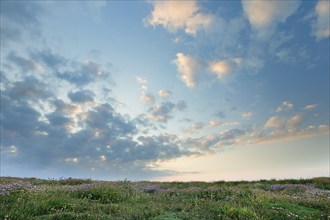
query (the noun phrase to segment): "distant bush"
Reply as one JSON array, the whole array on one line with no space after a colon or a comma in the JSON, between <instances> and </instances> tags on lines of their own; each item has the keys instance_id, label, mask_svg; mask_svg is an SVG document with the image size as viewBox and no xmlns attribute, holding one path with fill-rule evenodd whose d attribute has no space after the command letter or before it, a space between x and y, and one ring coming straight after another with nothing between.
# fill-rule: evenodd
<instances>
[{"instance_id":1,"label":"distant bush","mask_svg":"<svg viewBox=\"0 0 330 220\"><path fill-rule=\"evenodd\" d=\"M319 177L317 178L313 178L312 181L314 184L316 188L330 190L330 178L323 177Z\"/></svg>"}]
</instances>

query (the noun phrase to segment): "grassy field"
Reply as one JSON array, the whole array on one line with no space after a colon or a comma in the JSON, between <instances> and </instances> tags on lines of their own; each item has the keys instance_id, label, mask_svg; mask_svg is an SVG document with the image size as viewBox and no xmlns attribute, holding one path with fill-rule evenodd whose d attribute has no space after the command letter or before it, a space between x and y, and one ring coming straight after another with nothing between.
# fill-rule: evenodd
<instances>
[{"instance_id":1,"label":"grassy field","mask_svg":"<svg viewBox=\"0 0 330 220\"><path fill-rule=\"evenodd\" d=\"M156 220L165 219L261 219L330 219L330 178L320 178L293 180L265 180L250 182L215 182L211 183L201 182L190 182L186 183L180 182L136 182L126 181L111 182L74 179L44 180L32 178L25 179L8 177L0 177L0 219L152 219Z\"/></svg>"}]
</instances>

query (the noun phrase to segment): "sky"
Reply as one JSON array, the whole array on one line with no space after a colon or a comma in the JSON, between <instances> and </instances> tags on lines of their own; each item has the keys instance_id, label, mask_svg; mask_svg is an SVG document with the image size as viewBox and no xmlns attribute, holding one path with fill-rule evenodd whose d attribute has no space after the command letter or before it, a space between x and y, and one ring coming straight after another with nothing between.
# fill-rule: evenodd
<instances>
[{"instance_id":1,"label":"sky","mask_svg":"<svg viewBox=\"0 0 330 220\"><path fill-rule=\"evenodd\" d=\"M330 29L329 20L330 8L328 0L306 1L299 0L275 1L238 0L234 1L1 1L1 118L1 176L9 176L47 178L87 178L107 180L205 181L304 178L330 175L329 130L329 45Z\"/></svg>"}]
</instances>

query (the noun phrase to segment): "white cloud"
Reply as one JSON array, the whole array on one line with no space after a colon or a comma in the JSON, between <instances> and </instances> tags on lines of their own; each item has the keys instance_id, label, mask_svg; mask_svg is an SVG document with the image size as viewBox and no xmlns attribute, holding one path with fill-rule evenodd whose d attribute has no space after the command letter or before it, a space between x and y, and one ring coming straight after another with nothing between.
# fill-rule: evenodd
<instances>
[{"instance_id":1,"label":"white cloud","mask_svg":"<svg viewBox=\"0 0 330 220\"><path fill-rule=\"evenodd\" d=\"M208 124L209 129L210 128L214 128L220 126L237 126L241 124L238 122L224 122L217 120L210 120Z\"/></svg>"},{"instance_id":2,"label":"white cloud","mask_svg":"<svg viewBox=\"0 0 330 220\"><path fill-rule=\"evenodd\" d=\"M273 116L269 118L265 124L265 127L268 128L278 128L282 127L282 123L281 119L277 116Z\"/></svg>"},{"instance_id":3,"label":"white cloud","mask_svg":"<svg viewBox=\"0 0 330 220\"><path fill-rule=\"evenodd\" d=\"M319 127L318 127L320 132L323 133L329 133L329 125L319 125Z\"/></svg>"},{"instance_id":4,"label":"white cloud","mask_svg":"<svg viewBox=\"0 0 330 220\"><path fill-rule=\"evenodd\" d=\"M177 59L174 60L175 65L176 64L178 72L182 75L181 76L182 79L188 87L195 87L197 83L197 79L196 75L197 71L201 69L199 61L195 58L188 55L184 55L183 53L177 53L176 55Z\"/></svg>"},{"instance_id":5,"label":"white cloud","mask_svg":"<svg viewBox=\"0 0 330 220\"><path fill-rule=\"evenodd\" d=\"M100 157L100 161L106 161L107 159L108 158L104 155L101 155Z\"/></svg>"},{"instance_id":6,"label":"white cloud","mask_svg":"<svg viewBox=\"0 0 330 220\"><path fill-rule=\"evenodd\" d=\"M170 96L172 94L171 91L167 90L161 90L158 92L159 96L160 97L164 98Z\"/></svg>"},{"instance_id":7,"label":"white cloud","mask_svg":"<svg viewBox=\"0 0 330 220\"><path fill-rule=\"evenodd\" d=\"M214 128L219 126L223 124L224 123L218 120L210 120L208 124L209 127Z\"/></svg>"},{"instance_id":8,"label":"white cloud","mask_svg":"<svg viewBox=\"0 0 330 220\"><path fill-rule=\"evenodd\" d=\"M298 129L298 127L302 121L302 116L300 115L296 115L292 117L287 121L287 124L289 131L293 131Z\"/></svg>"},{"instance_id":9,"label":"white cloud","mask_svg":"<svg viewBox=\"0 0 330 220\"><path fill-rule=\"evenodd\" d=\"M280 112L291 109L295 106L293 104L287 101L284 101L276 110L276 112Z\"/></svg>"},{"instance_id":10,"label":"white cloud","mask_svg":"<svg viewBox=\"0 0 330 220\"><path fill-rule=\"evenodd\" d=\"M314 20L312 24L312 31L314 32L311 34L315 36L317 40L319 40L330 37L330 2L327 0L321 0L316 4L313 15L314 19Z\"/></svg>"},{"instance_id":11,"label":"white cloud","mask_svg":"<svg viewBox=\"0 0 330 220\"><path fill-rule=\"evenodd\" d=\"M201 122L197 122L199 123L194 123L189 127L186 129L186 133L190 135L197 133L199 133L205 126L205 124Z\"/></svg>"},{"instance_id":12,"label":"white cloud","mask_svg":"<svg viewBox=\"0 0 330 220\"><path fill-rule=\"evenodd\" d=\"M275 143L275 142L291 140L297 139L305 137L309 137L323 135L328 135L329 133L329 126L327 125L320 125L318 126L310 126L306 128L297 128L294 130L290 130L280 129L273 131L269 133L262 131L264 130L260 130L250 133L248 136L250 137L246 140L245 144L270 143ZM297 117L295 117L294 121L299 121Z\"/></svg>"},{"instance_id":13,"label":"white cloud","mask_svg":"<svg viewBox=\"0 0 330 220\"><path fill-rule=\"evenodd\" d=\"M226 76L233 70L233 67L229 61L221 60L219 61L215 61L210 63L209 67L210 71L217 75L218 80L219 79L223 79L227 77Z\"/></svg>"},{"instance_id":14,"label":"white cloud","mask_svg":"<svg viewBox=\"0 0 330 220\"><path fill-rule=\"evenodd\" d=\"M212 23L213 16L209 14L205 14L201 12L201 8L197 5L197 1L156 1L152 3L154 7L153 10L148 18L144 19L144 22L152 26L161 25L166 29L171 32L177 31L179 29L183 29L188 34L194 35L199 30L208 26Z\"/></svg>"},{"instance_id":15,"label":"white cloud","mask_svg":"<svg viewBox=\"0 0 330 220\"><path fill-rule=\"evenodd\" d=\"M265 37L269 36L274 29L274 26L279 22L285 22L287 18L293 14L298 8L300 4L299 1L294 0L290 1L271 1L249 0L242 0L242 4L244 12L251 25L255 30L260 31L261 36Z\"/></svg>"},{"instance_id":16,"label":"white cloud","mask_svg":"<svg viewBox=\"0 0 330 220\"><path fill-rule=\"evenodd\" d=\"M142 95L140 98L144 103L149 104L153 104L155 101L154 97L151 95Z\"/></svg>"},{"instance_id":17,"label":"white cloud","mask_svg":"<svg viewBox=\"0 0 330 220\"><path fill-rule=\"evenodd\" d=\"M317 104L309 104L311 105L307 105L302 109L307 110L311 110L317 107Z\"/></svg>"},{"instance_id":18,"label":"white cloud","mask_svg":"<svg viewBox=\"0 0 330 220\"><path fill-rule=\"evenodd\" d=\"M169 102L163 102L163 103L153 106L149 111L150 114L149 115L150 120L157 122L162 122L166 123L169 119L173 117L172 115L173 109L174 111L175 106L173 103Z\"/></svg>"},{"instance_id":19,"label":"white cloud","mask_svg":"<svg viewBox=\"0 0 330 220\"><path fill-rule=\"evenodd\" d=\"M249 57L251 58L246 58L243 62L244 68L253 73L255 73L259 72L260 69L263 68L264 64L264 61L262 59L255 57Z\"/></svg>"},{"instance_id":20,"label":"white cloud","mask_svg":"<svg viewBox=\"0 0 330 220\"><path fill-rule=\"evenodd\" d=\"M245 120L250 120L253 114L252 112L243 112L241 118Z\"/></svg>"},{"instance_id":21,"label":"white cloud","mask_svg":"<svg viewBox=\"0 0 330 220\"><path fill-rule=\"evenodd\" d=\"M275 56L279 58L278 59L282 62L287 63L294 63L296 60L296 58L294 57L292 49L287 48L283 48L285 49L282 49L275 53Z\"/></svg>"},{"instance_id":22,"label":"white cloud","mask_svg":"<svg viewBox=\"0 0 330 220\"><path fill-rule=\"evenodd\" d=\"M289 118L276 116L274 116L270 117L266 122L264 126L265 128L269 128L278 129L273 131L276 133L281 132L291 132L299 130L299 128L303 119L304 118L300 115L295 115Z\"/></svg>"},{"instance_id":23,"label":"white cloud","mask_svg":"<svg viewBox=\"0 0 330 220\"><path fill-rule=\"evenodd\" d=\"M148 88L147 83L148 85L148 81L144 78L137 76L135 76L136 81L139 83L143 92L144 93Z\"/></svg>"},{"instance_id":24,"label":"white cloud","mask_svg":"<svg viewBox=\"0 0 330 220\"><path fill-rule=\"evenodd\" d=\"M76 163L80 161L79 160L78 158L74 158L70 157L71 158L65 158L65 161L68 162L72 162Z\"/></svg>"}]
</instances>

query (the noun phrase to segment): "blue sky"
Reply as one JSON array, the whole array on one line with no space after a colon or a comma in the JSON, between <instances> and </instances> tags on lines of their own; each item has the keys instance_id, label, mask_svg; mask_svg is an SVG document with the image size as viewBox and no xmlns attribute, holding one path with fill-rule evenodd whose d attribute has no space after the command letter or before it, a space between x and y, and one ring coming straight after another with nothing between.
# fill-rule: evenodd
<instances>
[{"instance_id":1,"label":"blue sky","mask_svg":"<svg viewBox=\"0 0 330 220\"><path fill-rule=\"evenodd\" d=\"M314 1L250 1L139 1L1 1L1 175L52 178L68 177L116 180L120 179L181 181L198 180L210 181L273 178L294 178L320 176L329 176L329 1L324 0Z\"/></svg>"}]
</instances>

